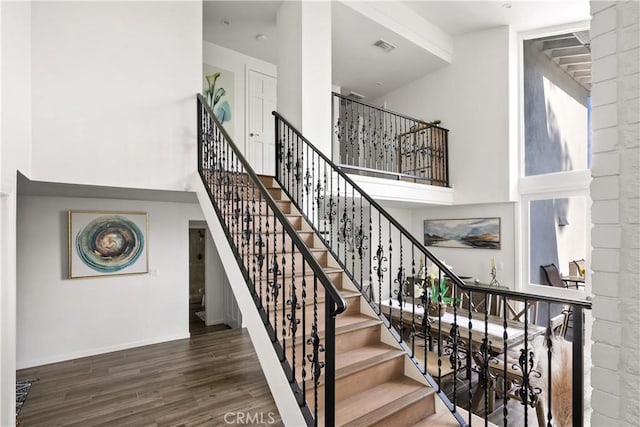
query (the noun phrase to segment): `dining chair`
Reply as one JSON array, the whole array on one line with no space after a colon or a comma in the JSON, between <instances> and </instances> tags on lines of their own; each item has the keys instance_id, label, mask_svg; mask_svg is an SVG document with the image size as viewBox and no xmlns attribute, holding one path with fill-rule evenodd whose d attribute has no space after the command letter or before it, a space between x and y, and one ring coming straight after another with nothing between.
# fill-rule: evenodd
<instances>
[{"instance_id":1,"label":"dining chair","mask_svg":"<svg viewBox=\"0 0 640 427\"><path fill-rule=\"evenodd\" d=\"M545 278L548 285L554 287L568 288L568 285L566 281L562 280L558 269L556 265L552 263L553 264L539 266L543 272Z\"/></svg>"},{"instance_id":2,"label":"dining chair","mask_svg":"<svg viewBox=\"0 0 640 427\"><path fill-rule=\"evenodd\" d=\"M585 271L585 262L584 258L579 260L574 260L569 263L569 275L572 276L582 276L584 275L580 273Z\"/></svg>"},{"instance_id":3,"label":"dining chair","mask_svg":"<svg viewBox=\"0 0 640 427\"><path fill-rule=\"evenodd\" d=\"M523 300L512 298L505 298L498 296L495 297L494 308L497 316L503 316L505 300L506 300L507 318L509 320L524 322L525 318L525 312L527 315L527 319L528 323L537 323L538 301L532 300L527 300L526 307Z\"/></svg>"},{"instance_id":4,"label":"dining chair","mask_svg":"<svg viewBox=\"0 0 640 427\"><path fill-rule=\"evenodd\" d=\"M486 294L480 291L475 292L468 290L464 290L459 293L460 303L459 307L465 310L469 310L473 312L484 313L486 304L488 315L500 315L499 306L499 297L491 294Z\"/></svg>"}]
</instances>

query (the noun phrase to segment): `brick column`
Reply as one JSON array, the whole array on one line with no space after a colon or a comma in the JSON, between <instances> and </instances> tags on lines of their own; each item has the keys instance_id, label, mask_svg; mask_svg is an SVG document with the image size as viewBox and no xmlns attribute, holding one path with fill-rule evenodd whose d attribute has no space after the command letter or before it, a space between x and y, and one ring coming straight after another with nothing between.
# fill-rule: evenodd
<instances>
[{"instance_id":1,"label":"brick column","mask_svg":"<svg viewBox=\"0 0 640 427\"><path fill-rule=\"evenodd\" d=\"M591 195L592 199L592 278L593 302L592 361L591 382L593 389L591 404L593 411L591 421L593 426L618 426L637 425L640 415L640 219L639 211L640 191L640 93L639 89L640 65L639 3L635 1L606 2L602 1L591 1L592 22L591 27L593 68L592 105L593 150Z\"/></svg>"}]
</instances>

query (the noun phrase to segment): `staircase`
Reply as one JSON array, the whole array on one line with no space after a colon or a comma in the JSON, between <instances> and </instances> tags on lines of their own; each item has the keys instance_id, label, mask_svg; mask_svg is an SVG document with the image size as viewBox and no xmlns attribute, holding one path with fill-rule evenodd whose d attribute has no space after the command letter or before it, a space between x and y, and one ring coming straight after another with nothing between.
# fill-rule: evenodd
<instances>
[{"instance_id":1,"label":"staircase","mask_svg":"<svg viewBox=\"0 0 640 427\"><path fill-rule=\"evenodd\" d=\"M368 314L369 307L362 298L360 293L316 234L281 189L273 177L259 176L262 182L286 215L288 220L323 268L347 303L348 309L336 318L335 343L336 356L335 387L335 425L366 426L408 426L421 422L431 422L435 417L435 392L425 382L414 379L420 377L403 350L398 346L387 344L382 340L383 334L389 333L375 313ZM324 376L319 385L320 389L318 407L320 415L324 406L323 396ZM440 425L458 425L452 416L449 424L439 421ZM324 425L324 417L319 415L318 425ZM270 307L275 310L282 310L282 304ZM302 277L300 272L296 279L301 285ZM384 341L393 342L390 334ZM319 304L325 304L322 298Z\"/></svg>"},{"instance_id":2,"label":"staircase","mask_svg":"<svg viewBox=\"0 0 640 427\"><path fill-rule=\"evenodd\" d=\"M493 287L467 286L405 228L281 116L274 112L276 128L276 177L257 175L213 114L202 96L198 96L198 169L206 194L198 194L204 211L213 207L216 216L206 216L217 235L216 245L238 261L236 266L225 266L245 310L249 310L256 346L262 350L270 342L274 351L263 353L262 361L280 365L283 371L270 377L275 388L290 387L283 415L294 414L308 425L393 426L460 425L491 424L490 417L501 424L530 425L528 408L537 408L540 426L554 418L553 393L543 393L558 368L552 366L555 341L562 349L567 343L553 337L551 305L563 304L572 316L575 330L583 329L583 310L592 308L590 302L542 296ZM575 333L572 339L572 390L583 390L583 334ZM583 425L583 395L574 392L572 406L572 425ZM542 325L529 317L530 307L546 306L547 316ZM544 346L534 355L533 338L546 336ZM492 406L498 396L504 409L495 417ZM489 309L491 300L501 300L500 310ZM521 401L521 408L512 405L514 397ZM426 278L419 266L428 267ZM547 359L547 368L538 362Z\"/></svg>"}]
</instances>

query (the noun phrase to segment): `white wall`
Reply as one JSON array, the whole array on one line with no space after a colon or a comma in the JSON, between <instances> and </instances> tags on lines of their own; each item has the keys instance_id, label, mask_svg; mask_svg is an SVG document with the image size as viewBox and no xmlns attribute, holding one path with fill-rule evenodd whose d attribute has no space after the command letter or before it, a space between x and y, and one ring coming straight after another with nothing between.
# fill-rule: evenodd
<instances>
[{"instance_id":1,"label":"white wall","mask_svg":"<svg viewBox=\"0 0 640 427\"><path fill-rule=\"evenodd\" d=\"M332 134L332 112L330 99L332 87L331 44L331 2L300 2L284 1L277 12L278 42L278 68L279 76L277 90L277 110L322 152L329 156L331 155Z\"/></svg>"},{"instance_id":2,"label":"white wall","mask_svg":"<svg viewBox=\"0 0 640 427\"><path fill-rule=\"evenodd\" d=\"M0 3L0 149L0 425L9 426L15 424L15 379L16 357L15 349L16 307L16 274L15 270L16 258L16 215L17 193L16 171L20 170L29 174L31 146L31 72L30 57L31 31L30 22L31 4L27 2L4 2Z\"/></svg>"},{"instance_id":3,"label":"white wall","mask_svg":"<svg viewBox=\"0 0 640 427\"><path fill-rule=\"evenodd\" d=\"M207 228L205 244L205 300L206 324L211 325L225 323L224 308L224 288L228 288L229 285L224 272L224 267L210 232Z\"/></svg>"},{"instance_id":4,"label":"white wall","mask_svg":"<svg viewBox=\"0 0 640 427\"><path fill-rule=\"evenodd\" d=\"M31 9L30 2L3 2L2 29L2 86L0 91L2 98L2 157L2 183L10 182L16 179L15 168L26 174L30 173L31 157L31 59L30 51L31 37L30 15Z\"/></svg>"},{"instance_id":5,"label":"white wall","mask_svg":"<svg viewBox=\"0 0 640 427\"><path fill-rule=\"evenodd\" d=\"M203 62L230 71L234 73L234 87L235 97L232 115L232 120L234 124L234 141L237 145L239 149L246 153L246 147L247 141L246 137L247 127L246 119L247 113L247 95L246 90L248 69L254 70L273 77L277 76L277 66L261 60L206 41L203 41ZM202 92L202 87L197 91Z\"/></svg>"},{"instance_id":6,"label":"white wall","mask_svg":"<svg viewBox=\"0 0 640 427\"><path fill-rule=\"evenodd\" d=\"M453 271L458 275L471 276L483 283L490 283L491 258L495 258L497 271L497 277L501 285L514 289L515 279L515 232L514 217L515 207L513 203L488 204L442 207L432 207L412 210L413 224L412 232L419 241L424 242L424 219L452 219L501 217L501 250L428 247L428 249L441 260L453 267Z\"/></svg>"},{"instance_id":7,"label":"white wall","mask_svg":"<svg viewBox=\"0 0 640 427\"><path fill-rule=\"evenodd\" d=\"M282 2L277 13L278 41L278 60L277 111L298 129L302 128L302 98L301 94L302 82L302 39L301 2Z\"/></svg>"},{"instance_id":8,"label":"white wall","mask_svg":"<svg viewBox=\"0 0 640 427\"><path fill-rule=\"evenodd\" d=\"M455 204L502 202L509 200L509 165L510 143L509 87L510 67L509 58L511 34L508 27L498 27L492 29L465 34L455 38L452 63L375 100L373 104L382 105L386 100L387 108L429 121L440 119L443 127L450 129L449 138L450 179L455 189Z\"/></svg>"},{"instance_id":9,"label":"white wall","mask_svg":"<svg viewBox=\"0 0 640 427\"><path fill-rule=\"evenodd\" d=\"M101 199L21 196L18 201L17 290L17 367L21 368L185 337L189 336L188 313L189 276L188 259L188 238L189 220L203 220L203 215L198 204ZM148 236L149 274L87 279L67 280L68 238L67 213L68 209L85 210L119 210L148 212Z\"/></svg>"},{"instance_id":10,"label":"white wall","mask_svg":"<svg viewBox=\"0 0 640 427\"><path fill-rule=\"evenodd\" d=\"M195 94L201 90L202 72L202 2L171 2L154 1L148 2L32 2L31 30L33 123L33 178L38 180L142 188L183 190L196 169Z\"/></svg>"}]
</instances>

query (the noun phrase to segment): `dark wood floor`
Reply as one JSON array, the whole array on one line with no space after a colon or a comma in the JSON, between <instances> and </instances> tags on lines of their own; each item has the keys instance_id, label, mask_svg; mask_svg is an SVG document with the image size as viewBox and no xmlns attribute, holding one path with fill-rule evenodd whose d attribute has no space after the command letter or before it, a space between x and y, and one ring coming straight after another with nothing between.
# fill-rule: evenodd
<instances>
[{"instance_id":1,"label":"dark wood floor","mask_svg":"<svg viewBox=\"0 0 640 427\"><path fill-rule=\"evenodd\" d=\"M249 425L281 425L280 417L264 377L247 331L243 329L231 329L222 331L198 334L190 338L58 363L17 371L17 378L40 378L34 384L18 419L22 427L41 426L218 426L237 423L240 413L244 421L249 417L263 421Z\"/></svg>"},{"instance_id":2,"label":"dark wood floor","mask_svg":"<svg viewBox=\"0 0 640 427\"><path fill-rule=\"evenodd\" d=\"M192 301L191 300L189 304L189 329L191 336L200 334L220 331L229 329L229 326L222 324L207 326L196 314L196 312L203 310L199 300Z\"/></svg>"}]
</instances>

